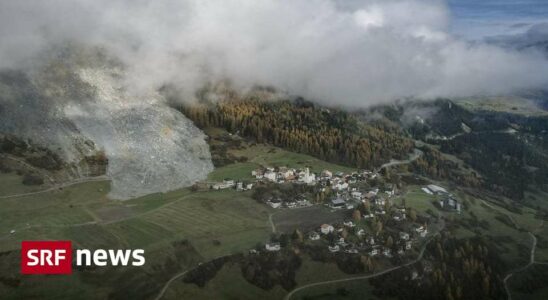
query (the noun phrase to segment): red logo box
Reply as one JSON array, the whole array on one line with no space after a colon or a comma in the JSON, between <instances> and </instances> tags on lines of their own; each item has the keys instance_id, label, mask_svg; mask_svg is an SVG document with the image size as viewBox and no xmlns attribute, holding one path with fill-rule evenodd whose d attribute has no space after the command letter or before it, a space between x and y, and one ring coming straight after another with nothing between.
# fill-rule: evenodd
<instances>
[{"instance_id":1,"label":"red logo box","mask_svg":"<svg viewBox=\"0 0 548 300\"><path fill-rule=\"evenodd\" d=\"M72 252L71 241L22 241L21 258L21 274L72 274Z\"/></svg>"}]
</instances>

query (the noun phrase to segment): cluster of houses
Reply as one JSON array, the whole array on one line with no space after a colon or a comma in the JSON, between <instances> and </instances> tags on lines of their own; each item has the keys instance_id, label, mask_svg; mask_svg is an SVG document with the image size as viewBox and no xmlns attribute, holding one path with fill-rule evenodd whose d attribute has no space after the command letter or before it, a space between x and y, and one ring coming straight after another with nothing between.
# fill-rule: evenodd
<instances>
[{"instance_id":1,"label":"cluster of houses","mask_svg":"<svg viewBox=\"0 0 548 300\"><path fill-rule=\"evenodd\" d=\"M259 180L265 179L274 182L278 183L291 182L299 182L312 185L316 183L316 174L311 172L310 172L309 168L307 168L300 170L284 167L272 168L274 167L269 167L265 168L260 168L252 171L250 174Z\"/></svg>"},{"instance_id":2,"label":"cluster of houses","mask_svg":"<svg viewBox=\"0 0 548 300\"><path fill-rule=\"evenodd\" d=\"M253 183L245 182L241 181L237 181L230 179L225 179L221 182L210 183L210 188L214 190L220 190L234 188L239 191L243 191L250 190L253 188Z\"/></svg>"},{"instance_id":3,"label":"cluster of houses","mask_svg":"<svg viewBox=\"0 0 548 300\"><path fill-rule=\"evenodd\" d=\"M272 167L255 169L250 173L258 180L266 180L277 183L284 183L289 182L300 183L318 186L320 192L325 191L328 187L337 194L326 205L333 209L354 209L361 201L370 200L374 200L376 205L383 206L386 198L395 195L395 188L390 186L380 197L378 188L363 192L352 186L353 184L367 180L376 178L379 174L368 171L355 172L348 174L341 172L334 173L328 170L324 170L320 173L316 174L311 172L309 168L299 169L293 169L285 167L272 168ZM288 201L280 199L269 199L265 202L273 208L287 207L293 208L311 205L303 200L292 200Z\"/></svg>"},{"instance_id":4,"label":"cluster of houses","mask_svg":"<svg viewBox=\"0 0 548 300\"><path fill-rule=\"evenodd\" d=\"M392 197L396 195L396 189L394 185L388 184L382 193L381 193L379 188L374 188L366 192L361 192L358 188L352 187L342 191L338 191L335 197L332 198L327 205L333 209L340 209L344 208L349 209L353 209L361 203L367 203L374 204L375 208L374 213L376 215L382 215L386 214L384 207L387 202L389 202ZM365 218L371 217L374 215L366 215Z\"/></svg>"},{"instance_id":5,"label":"cluster of houses","mask_svg":"<svg viewBox=\"0 0 548 300\"><path fill-rule=\"evenodd\" d=\"M334 234L335 236L334 242L327 244L328 251L334 253L338 252L351 253L349 254L365 253L373 257L381 254L386 257L393 257L393 250L399 255L404 255L406 251L411 250L416 237L424 238L427 234L427 230L425 226L415 227L413 238L411 233L401 231L396 237L392 237L394 241L393 245L389 247L385 245L385 239L381 236L376 236L366 233L365 229L361 229L355 230L355 225L351 220L335 226L329 224L325 224L321 225L318 231L313 231L308 234L309 240L316 241L323 238L327 239L327 235ZM341 233L346 229L354 233L358 238L359 242L351 242L345 239Z\"/></svg>"},{"instance_id":6,"label":"cluster of houses","mask_svg":"<svg viewBox=\"0 0 548 300\"><path fill-rule=\"evenodd\" d=\"M276 198L272 197L268 199L267 199L266 203L273 208L279 208L283 207L291 209L295 208L306 207L310 206L313 204L303 196L301 195L296 198L291 200L284 201L283 202L281 198Z\"/></svg>"},{"instance_id":7,"label":"cluster of houses","mask_svg":"<svg viewBox=\"0 0 548 300\"><path fill-rule=\"evenodd\" d=\"M336 253L341 252L349 254L355 254L364 253L372 257L381 255L385 257L390 258L396 254L401 256L411 249L418 238L423 238L427 236L428 231L425 225L414 226L412 232L401 231L396 235L392 235L393 245L387 247L386 242L387 237L373 235L366 233L365 229L355 229L356 225L351 221L347 221L337 225L325 224L321 225L317 230L307 233L307 237L311 242L323 240L327 241L327 250L332 253ZM279 242L270 242L265 244L265 250L269 252L274 252L282 250ZM350 232L357 237L359 242L351 241L344 238L342 232L345 231Z\"/></svg>"},{"instance_id":8,"label":"cluster of houses","mask_svg":"<svg viewBox=\"0 0 548 300\"><path fill-rule=\"evenodd\" d=\"M334 173L328 170L324 170L318 174L311 172L309 168L300 169L296 169L284 167L267 167L265 168L260 168L252 171L250 174L258 180L266 180L278 183L292 182L301 183L312 185L321 185L324 189L329 185L334 191L340 191L348 189L349 185L370 178L374 178L379 174L368 171L356 172L349 174L345 174L342 172L338 172Z\"/></svg>"}]
</instances>

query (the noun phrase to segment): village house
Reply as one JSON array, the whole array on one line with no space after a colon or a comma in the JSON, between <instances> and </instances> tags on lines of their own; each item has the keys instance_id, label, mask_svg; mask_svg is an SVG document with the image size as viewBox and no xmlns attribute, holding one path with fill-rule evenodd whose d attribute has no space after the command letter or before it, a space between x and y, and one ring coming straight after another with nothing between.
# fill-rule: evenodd
<instances>
[{"instance_id":1,"label":"village house","mask_svg":"<svg viewBox=\"0 0 548 300\"><path fill-rule=\"evenodd\" d=\"M393 217L394 220L399 222L400 221L405 220L406 218L406 214L404 213L396 212Z\"/></svg>"},{"instance_id":2,"label":"village house","mask_svg":"<svg viewBox=\"0 0 548 300\"><path fill-rule=\"evenodd\" d=\"M251 172L251 175L257 179L262 179L264 175L264 173L265 173L263 169L256 169Z\"/></svg>"},{"instance_id":3,"label":"village house","mask_svg":"<svg viewBox=\"0 0 548 300\"><path fill-rule=\"evenodd\" d=\"M384 206L386 203L386 199L382 198L383 197L379 197L374 200L375 205L380 206Z\"/></svg>"},{"instance_id":4,"label":"village house","mask_svg":"<svg viewBox=\"0 0 548 300\"><path fill-rule=\"evenodd\" d=\"M273 171L267 170L264 174L264 176L263 177L268 180L275 182L277 181L277 173L276 173Z\"/></svg>"},{"instance_id":5,"label":"village house","mask_svg":"<svg viewBox=\"0 0 548 300\"><path fill-rule=\"evenodd\" d=\"M310 172L309 168L306 168L305 170L300 173L299 174L299 181L307 184L311 184L315 183L316 179L316 175L315 174Z\"/></svg>"},{"instance_id":6,"label":"village house","mask_svg":"<svg viewBox=\"0 0 548 300\"><path fill-rule=\"evenodd\" d=\"M352 197L357 200L361 200L362 196L362 193L359 191L352 191L351 194Z\"/></svg>"},{"instance_id":7,"label":"village house","mask_svg":"<svg viewBox=\"0 0 548 300\"><path fill-rule=\"evenodd\" d=\"M341 246L343 246L343 247L347 245L347 243L346 243L344 238L343 237L339 237L339 238L336 243Z\"/></svg>"},{"instance_id":8,"label":"village house","mask_svg":"<svg viewBox=\"0 0 548 300\"><path fill-rule=\"evenodd\" d=\"M367 214L364 214L363 217L365 219L373 218L375 216L371 213Z\"/></svg>"},{"instance_id":9,"label":"village house","mask_svg":"<svg viewBox=\"0 0 548 300\"><path fill-rule=\"evenodd\" d=\"M390 186L386 188L385 193L389 196L387 197L391 197L395 195L396 190L394 185L390 185Z\"/></svg>"},{"instance_id":10,"label":"village house","mask_svg":"<svg viewBox=\"0 0 548 300\"><path fill-rule=\"evenodd\" d=\"M386 213L386 211L382 209L379 209L375 211L375 214L378 215L385 215Z\"/></svg>"},{"instance_id":11,"label":"village house","mask_svg":"<svg viewBox=\"0 0 548 300\"><path fill-rule=\"evenodd\" d=\"M286 168L288 167L280 167L278 173L278 178L282 178L287 181L287 180L294 179L294 171L291 169Z\"/></svg>"},{"instance_id":12,"label":"village house","mask_svg":"<svg viewBox=\"0 0 548 300\"><path fill-rule=\"evenodd\" d=\"M326 224L322 224L324 225L321 225L320 229L322 234L328 234L334 231L334 227L332 225Z\"/></svg>"},{"instance_id":13,"label":"village house","mask_svg":"<svg viewBox=\"0 0 548 300\"><path fill-rule=\"evenodd\" d=\"M286 207L292 209L297 207L297 202L293 200L289 201L288 201L284 203Z\"/></svg>"},{"instance_id":14,"label":"village house","mask_svg":"<svg viewBox=\"0 0 548 300\"><path fill-rule=\"evenodd\" d=\"M331 172L328 170L323 170L321 173L321 178L324 179L331 179L333 176L332 172Z\"/></svg>"},{"instance_id":15,"label":"village house","mask_svg":"<svg viewBox=\"0 0 548 300\"><path fill-rule=\"evenodd\" d=\"M406 250L410 250L412 247L412 242L413 241L409 240L405 242L405 248Z\"/></svg>"},{"instance_id":16,"label":"village house","mask_svg":"<svg viewBox=\"0 0 548 300\"><path fill-rule=\"evenodd\" d=\"M408 233L404 232L400 232L399 235L400 239L403 240L409 240L410 236Z\"/></svg>"},{"instance_id":17,"label":"village house","mask_svg":"<svg viewBox=\"0 0 548 300\"><path fill-rule=\"evenodd\" d=\"M251 190L253 186L253 184L251 183L245 183L240 181L236 183L236 187L237 191L242 191Z\"/></svg>"},{"instance_id":18,"label":"village house","mask_svg":"<svg viewBox=\"0 0 548 300\"><path fill-rule=\"evenodd\" d=\"M376 248L374 248L370 250L369 253L370 256L375 256L379 254L379 250Z\"/></svg>"},{"instance_id":19,"label":"village house","mask_svg":"<svg viewBox=\"0 0 548 300\"><path fill-rule=\"evenodd\" d=\"M368 236L366 240L366 242L370 245L374 245L375 243L374 237L372 236Z\"/></svg>"},{"instance_id":20,"label":"village house","mask_svg":"<svg viewBox=\"0 0 548 300\"><path fill-rule=\"evenodd\" d=\"M421 226L415 229L415 230L420 236L421 237L425 237L427 235L428 231L426 227L425 226Z\"/></svg>"},{"instance_id":21,"label":"village house","mask_svg":"<svg viewBox=\"0 0 548 300\"><path fill-rule=\"evenodd\" d=\"M344 207L346 203L345 200L340 197L336 197L331 200L329 206L334 209L339 209Z\"/></svg>"},{"instance_id":22,"label":"village house","mask_svg":"<svg viewBox=\"0 0 548 300\"><path fill-rule=\"evenodd\" d=\"M362 196L364 197L364 198L368 200L373 200L375 198L376 194L375 192L371 191L370 191Z\"/></svg>"},{"instance_id":23,"label":"village house","mask_svg":"<svg viewBox=\"0 0 548 300\"><path fill-rule=\"evenodd\" d=\"M281 199L277 198L275 199L271 199L266 202L267 204L273 208L280 208L282 204L282 203Z\"/></svg>"},{"instance_id":24,"label":"village house","mask_svg":"<svg viewBox=\"0 0 548 300\"><path fill-rule=\"evenodd\" d=\"M317 232L313 231L314 232L310 232L309 235L309 239L312 240L318 240L320 239L320 235Z\"/></svg>"},{"instance_id":25,"label":"village house","mask_svg":"<svg viewBox=\"0 0 548 300\"><path fill-rule=\"evenodd\" d=\"M364 229L359 229L356 234L361 237L362 235L363 237L366 233Z\"/></svg>"},{"instance_id":26,"label":"village house","mask_svg":"<svg viewBox=\"0 0 548 300\"><path fill-rule=\"evenodd\" d=\"M333 253L335 252L339 252L340 250L340 249L339 245L335 245L333 246L328 246L328 250Z\"/></svg>"},{"instance_id":27,"label":"village house","mask_svg":"<svg viewBox=\"0 0 548 300\"><path fill-rule=\"evenodd\" d=\"M280 251L281 249L280 243L268 243L265 245L265 249L270 252Z\"/></svg>"},{"instance_id":28,"label":"village house","mask_svg":"<svg viewBox=\"0 0 548 300\"><path fill-rule=\"evenodd\" d=\"M461 212L461 206L459 202L454 198L450 195L449 195L440 200L439 203L440 207L444 209L455 211L459 213Z\"/></svg>"},{"instance_id":29,"label":"village house","mask_svg":"<svg viewBox=\"0 0 548 300\"><path fill-rule=\"evenodd\" d=\"M309 201L306 199L302 197L296 200L297 205L302 207L309 206L311 205L310 201Z\"/></svg>"},{"instance_id":30,"label":"village house","mask_svg":"<svg viewBox=\"0 0 548 300\"><path fill-rule=\"evenodd\" d=\"M342 224L344 224L344 226L351 227L351 228L355 227L355 223L354 225L353 221L346 221Z\"/></svg>"},{"instance_id":31,"label":"village house","mask_svg":"<svg viewBox=\"0 0 548 300\"><path fill-rule=\"evenodd\" d=\"M228 179L224 179L223 182L219 183L216 183L210 187L215 190L219 190L231 188L235 186L235 184L234 180Z\"/></svg>"},{"instance_id":32,"label":"village house","mask_svg":"<svg viewBox=\"0 0 548 300\"><path fill-rule=\"evenodd\" d=\"M392 253L391 249L387 248L384 248L383 253L384 256L387 257L392 257Z\"/></svg>"}]
</instances>

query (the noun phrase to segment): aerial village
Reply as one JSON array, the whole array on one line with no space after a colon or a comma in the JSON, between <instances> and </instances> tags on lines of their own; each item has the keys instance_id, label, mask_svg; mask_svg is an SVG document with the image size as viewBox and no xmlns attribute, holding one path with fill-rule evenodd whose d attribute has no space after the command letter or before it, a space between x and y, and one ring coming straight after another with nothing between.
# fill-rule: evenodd
<instances>
[{"instance_id":1,"label":"aerial village","mask_svg":"<svg viewBox=\"0 0 548 300\"><path fill-rule=\"evenodd\" d=\"M318 192L330 191L330 197L320 204L314 203L304 195L297 194L289 198L268 196L262 199L265 204L275 209L297 209L319 205L323 205L332 212L344 210L348 211L348 217L332 224L324 224L302 235L310 243L323 244L329 253L365 254L371 257L382 256L387 258L402 257L423 239L427 237L429 218L417 215L415 211L410 211L399 201L394 201L401 196L395 184L388 183L382 180L379 172L359 171L348 174L326 170L319 173L312 173L309 168L297 169L282 167L265 167L254 170L250 173L255 179L254 183L226 179L222 182L213 184L209 188L217 190L231 188L241 191L250 190L256 185L265 184L284 184L291 183L305 185L313 188ZM421 188L427 195L438 195L440 209L460 213L461 206L457 199L444 188L431 184ZM265 244L264 251L271 252L280 251L283 247L279 241L271 240ZM366 181L376 182L380 186L363 185Z\"/></svg>"}]
</instances>

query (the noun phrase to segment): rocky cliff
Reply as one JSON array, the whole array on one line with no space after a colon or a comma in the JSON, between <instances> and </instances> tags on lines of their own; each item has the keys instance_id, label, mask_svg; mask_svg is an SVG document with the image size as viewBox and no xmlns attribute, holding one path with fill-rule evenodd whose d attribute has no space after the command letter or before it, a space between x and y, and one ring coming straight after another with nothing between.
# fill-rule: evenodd
<instances>
[{"instance_id":1,"label":"rocky cliff","mask_svg":"<svg viewBox=\"0 0 548 300\"><path fill-rule=\"evenodd\" d=\"M126 199L151 193L162 192L190 185L196 181L204 178L213 168L205 135L184 115L168 106L162 96L156 91L135 91L124 75L124 67L98 52L86 51L61 51L49 56L36 67L30 70L4 70L0 72L0 132L14 135L22 139L29 140L52 151L63 160L66 173L73 179L96 175L97 169L92 163L105 154L108 163L106 174L112 181L111 198Z\"/></svg>"}]
</instances>

